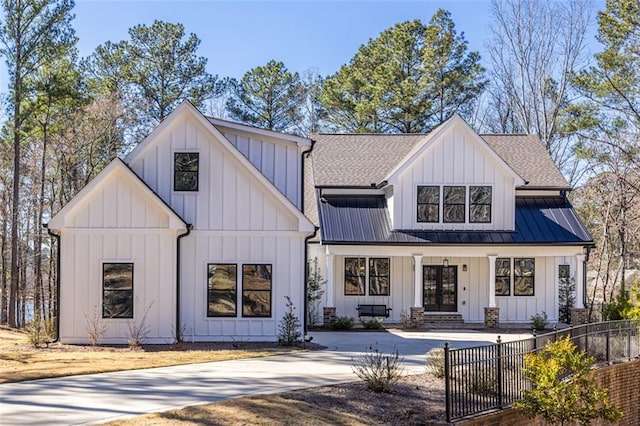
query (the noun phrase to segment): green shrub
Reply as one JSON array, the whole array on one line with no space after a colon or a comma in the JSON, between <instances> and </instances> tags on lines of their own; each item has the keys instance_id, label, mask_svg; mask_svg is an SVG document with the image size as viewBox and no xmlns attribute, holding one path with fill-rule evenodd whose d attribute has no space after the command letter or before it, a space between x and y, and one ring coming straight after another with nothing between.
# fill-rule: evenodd
<instances>
[{"instance_id":1,"label":"green shrub","mask_svg":"<svg viewBox=\"0 0 640 426\"><path fill-rule=\"evenodd\" d=\"M25 326L28 337L29 344L35 347L39 347L47 344L54 338L55 334L53 324L52 322L41 318L37 313L36 317Z\"/></svg>"},{"instance_id":2,"label":"green shrub","mask_svg":"<svg viewBox=\"0 0 640 426\"><path fill-rule=\"evenodd\" d=\"M607 390L599 386L591 374L592 357L587 356L584 351L577 351L577 346L567 336L548 345L537 353L533 353L525 355L525 362L524 373L526 378L532 382L534 389L524 390L524 399L513 404L515 408L530 418L540 415L550 424L564 424L568 422L577 422L581 424L591 424L592 420L600 418L613 422L619 420L622 416L621 412L610 402Z\"/></svg>"},{"instance_id":3,"label":"green shrub","mask_svg":"<svg viewBox=\"0 0 640 426\"><path fill-rule=\"evenodd\" d=\"M287 309L278 327L278 344L282 346L294 346L300 343L302 339L301 326L301 322L294 312L296 308L295 307L289 296L285 296Z\"/></svg>"},{"instance_id":4,"label":"green shrub","mask_svg":"<svg viewBox=\"0 0 640 426\"><path fill-rule=\"evenodd\" d=\"M426 353L426 371L430 374L437 378L445 378L445 367L444 348L435 348Z\"/></svg>"},{"instance_id":5,"label":"green shrub","mask_svg":"<svg viewBox=\"0 0 640 426\"><path fill-rule=\"evenodd\" d=\"M532 328L535 330L544 330L546 327L548 323L548 317L544 310L543 312L542 310L542 314L536 314L531 317L532 324Z\"/></svg>"},{"instance_id":6,"label":"green shrub","mask_svg":"<svg viewBox=\"0 0 640 426\"><path fill-rule=\"evenodd\" d=\"M383 319L381 318L375 317L367 321L368 320L361 319L361 323L362 325L365 329L378 330L384 329L383 324Z\"/></svg>"},{"instance_id":7,"label":"green shrub","mask_svg":"<svg viewBox=\"0 0 640 426\"><path fill-rule=\"evenodd\" d=\"M353 317L342 316L336 318L334 323L333 324L333 329L336 330L349 330L353 328L355 321Z\"/></svg>"},{"instance_id":8,"label":"green shrub","mask_svg":"<svg viewBox=\"0 0 640 426\"><path fill-rule=\"evenodd\" d=\"M355 359L352 368L354 372L366 385L367 389L377 393L384 392L388 393L392 391L393 387L403 376L403 368L401 365L402 360L399 356L397 348L390 354L386 354L379 351L377 345L369 347L367 352Z\"/></svg>"}]
</instances>

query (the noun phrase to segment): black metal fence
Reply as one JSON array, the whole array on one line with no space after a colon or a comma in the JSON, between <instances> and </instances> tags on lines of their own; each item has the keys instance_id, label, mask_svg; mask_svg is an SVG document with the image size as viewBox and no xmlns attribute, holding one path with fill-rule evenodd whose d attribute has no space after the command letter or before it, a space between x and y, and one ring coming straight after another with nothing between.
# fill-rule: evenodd
<instances>
[{"instance_id":1,"label":"black metal fence","mask_svg":"<svg viewBox=\"0 0 640 426\"><path fill-rule=\"evenodd\" d=\"M448 421L491 410L506 408L514 402L522 399L524 390L531 389L531 383L525 379L523 371L525 355L534 352L561 337L569 336L579 349L594 357L596 362L607 363L635 358L640 355L640 321L622 320L581 325L512 342L502 342L499 336L496 344L460 349L452 349L445 343L445 358L446 417Z\"/></svg>"}]
</instances>

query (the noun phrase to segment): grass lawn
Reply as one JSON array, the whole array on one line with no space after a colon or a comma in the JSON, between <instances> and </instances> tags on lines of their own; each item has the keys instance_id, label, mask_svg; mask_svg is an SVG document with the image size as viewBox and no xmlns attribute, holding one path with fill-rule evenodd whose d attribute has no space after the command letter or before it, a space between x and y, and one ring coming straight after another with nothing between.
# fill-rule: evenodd
<instances>
[{"instance_id":1,"label":"grass lawn","mask_svg":"<svg viewBox=\"0 0 640 426\"><path fill-rule=\"evenodd\" d=\"M201 344L182 344L178 347L173 345L149 345L133 351L127 347L101 346L97 347L74 345L53 344L46 348L33 348L28 343L28 336L24 333L0 327L0 383L4 383L47 378L158 367L166 366L269 356L301 350L283 348L274 343L267 344L239 343L235 349L231 343Z\"/></svg>"}]
</instances>

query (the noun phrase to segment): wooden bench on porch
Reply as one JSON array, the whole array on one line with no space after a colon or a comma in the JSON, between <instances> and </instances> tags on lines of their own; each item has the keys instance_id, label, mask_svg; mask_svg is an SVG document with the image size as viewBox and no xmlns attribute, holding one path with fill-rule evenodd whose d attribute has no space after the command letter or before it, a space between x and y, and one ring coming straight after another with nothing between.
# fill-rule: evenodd
<instances>
[{"instance_id":1,"label":"wooden bench on porch","mask_svg":"<svg viewBox=\"0 0 640 426\"><path fill-rule=\"evenodd\" d=\"M358 317L382 317L389 318L389 311L393 310L385 305L375 304L359 304L357 308L359 313Z\"/></svg>"}]
</instances>

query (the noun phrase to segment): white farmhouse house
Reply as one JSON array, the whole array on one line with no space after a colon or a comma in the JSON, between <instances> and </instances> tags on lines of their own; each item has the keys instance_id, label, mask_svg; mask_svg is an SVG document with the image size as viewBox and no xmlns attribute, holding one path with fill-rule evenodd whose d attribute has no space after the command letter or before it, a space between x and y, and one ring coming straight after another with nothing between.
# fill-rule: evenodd
<instances>
[{"instance_id":1,"label":"white farmhouse house","mask_svg":"<svg viewBox=\"0 0 640 426\"><path fill-rule=\"evenodd\" d=\"M328 282L323 305L325 323L337 316L357 316L366 312L387 315L396 322L411 315L415 324L444 321L480 323L495 327L499 323L529 323L533 315L546 313L550 322L558 321L558 285L561 278L572 278L576 284L576 308L583 308L584 261L593 241L566 197L571 188L553 162L538 138L530 135L478 135L458 116L454 116L426 135L321 134L313 136L315 145L308 161L307 178L305 212L320 228L319 237L311 242L309 257L317 259Z\"/></svg>"},{"instance_id":2,"label":"white farmhouse house","mask_svg":"<svg viewBox=\"0 0 640 426\"><path fill-rule=\"evenodd\" d=\"M358 316L375 305L388 311L391 321L400 321L403 312L411 314L418 325L431 315L445 312L462 321L474 323L529 322L531 315L545 311L552 322L558 319L558 277L571 276L577 281L577 306L581 308L585 252L593 243L565 195L571 189L537 138L519 135L478 135L457 115L426 135L315 135L308 139L202 116L189 102L184 102L152 131L124 160L115 159L48 222L48 230L60 240L59 337L63 343L87 343L93 317L106 325L105 343L126 343L134 325L145 325L148 343L167 343L179 336L188 341L256 340L275 341L289 296L301 320L304 316L304 295L307 259L319 258L327 284L322 305L328 322L336 316Z\"/></svg>"},{"instance_id":3,"label":"white farmhouse house","mask_svg":"<svg viewBox=\"0 0 640 426\"><path fill-rule=\"evenodd\" d=\"M286 309L285 296L290 297L300 316L303 310L305 270L305 239L315 233L315 227L302 213L302 154L311 147L311 140L203 117L189 102L184 102L161 123L123 160L116 159L49 221L48 228L60 241L59 339L66 343L87 343L89 319L96 312L107 327L104 343L125 343L134 324L147 326L147 343L171 343L179 329L187 341L216 341L236 339L276 341L278 324Z\"/></svg>"}]
</instances>

